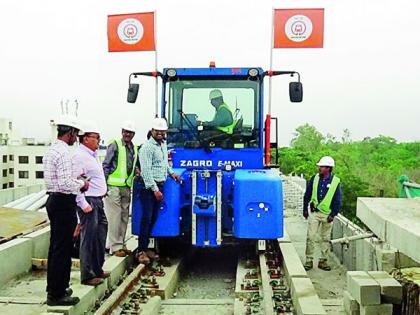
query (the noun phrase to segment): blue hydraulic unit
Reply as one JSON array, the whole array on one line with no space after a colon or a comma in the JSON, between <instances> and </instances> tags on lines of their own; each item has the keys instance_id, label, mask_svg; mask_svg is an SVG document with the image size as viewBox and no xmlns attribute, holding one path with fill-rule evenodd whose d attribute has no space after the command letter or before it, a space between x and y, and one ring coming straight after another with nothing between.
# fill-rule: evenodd
<instances>
[{"instance_id":1,"label":"blue hydraulic unit","mask_svg":"<svg viewBox=\"0 0 420 315\"><path fill-rule=\"evenodd\" d=\"M140 75L159 76L162 80L162 105L160 115L168 120L167 142L170 162L175 172L181 175L182 185L168 177L164 187L164 198L152 231L152 237L183 237L189 240L194 247L216 247L222 245L224 237L261 240L276 239L283 236L283 214L282 183L278 168L269 163L271 144L270 129L271 115L264 116L263 101L264 77L283 74L298 75L299 81L289 83L289 92L291 101L298 102L302 100L302 87L298 73L291 71L264 71L260 68L210 68L167 68L162 72L144 72L131 74L128 98L128 102L135 102L139 88L135 78ZM227 107L232 114L231 131L222 130L213 124L216 118L217 109L208 97L215 94L223 99L223 106ZM140 220L142 211L138 196L138 178L134 181L132 215L132 234L139 234Z\"/></svg>"}]
</instances>

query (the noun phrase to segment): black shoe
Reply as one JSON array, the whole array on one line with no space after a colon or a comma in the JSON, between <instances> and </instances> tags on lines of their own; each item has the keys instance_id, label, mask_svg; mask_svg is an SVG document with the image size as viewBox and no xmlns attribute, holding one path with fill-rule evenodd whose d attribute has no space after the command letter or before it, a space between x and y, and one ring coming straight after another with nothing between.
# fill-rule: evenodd
<instances>
[{"instance_id":1,"label":"black shoe","mask_svg":"<svg viewBox=\"0 0 420 315\"><path fill-rule=\"evenodd\" d=\"M65 306L74 305L78 303L79 303L80 299L78 297L64 296L60 298L54 298L49 296L47 299L47 305L52 306Z\"/></svg>"},{"instance_id":2,"label":"black shoe","mask_svg":"<svg viewBox=\"0 0 420 315\"><path fill-rule=\"evenodd\" d=\"M307 259L304 265L304 269L307 271L313 268L313 262L314 261L310 260Z\"/></svg>"},{"instance_id":3,"label":"black shoe","mask_svg":"<svg viewBox=\"0 0 420 315\"><path fill-rule=\"evenodd\" d=\"M318 264L318 268L321 269L325 271L330 271L331 269L330 265L328 264L326 260L320 260Z\"/></svg>"},{"instance_id":4,"label":"black shoe","mask_svg":"<svg viewBox=\"0 0 420 315\"><path fill-rule=\"evenodd\" d=\"M73 293L73 290L71 288L67 288L65 294L66 297L70 297Z\"/></svg>"}]
</instances>

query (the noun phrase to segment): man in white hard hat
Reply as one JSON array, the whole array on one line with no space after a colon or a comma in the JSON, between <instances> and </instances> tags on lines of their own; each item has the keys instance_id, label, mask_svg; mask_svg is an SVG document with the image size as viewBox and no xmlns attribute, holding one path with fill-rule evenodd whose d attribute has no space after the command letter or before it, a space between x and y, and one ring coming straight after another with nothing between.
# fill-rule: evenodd
<instances>
[{"instance_id":1,"label":"man in white hard hat","mask_svg":"<svg viewBox=\"0 0 420 315\"><path fill-rule=\"evenodd\" d=\"M211 121L206 121L201 123L202 126L209 128L215 129L226 134L232 134L235 126L235 121L232 113L230 109L224 101L222 92L218 89L213 89L209 94L209 100L211 104L215 109L215 115Z\"/></svg>"},{"instance_id":2,"label":"man in white hard hat","mask_svg":"<svg viewBox=\"0 0 420 315\"><path fill-rule=\"evenodd\" d=\"M340 178L332 174L333 167L335 167L335 162L333 158L329 156L323 156L316 165L319 167L319 173L311 177L308 183L304 197L304 202L303 215L305 219L309 218L307 234L306 251L306 261L304 265L305 269L309 270L313 268L313 262L315 246L315 241L318 235L320 239L320 257L318 263L318 268L328 271L331 270L328 260L329 255L332 224L334 218L338 213L341 206L341 191ZM309 216L308 203L311 211Z\"/></svg>"},{"instance_id":3,"label":"man in white hard hat","mask_svg":"<svg viewBox=\"0 0 420 315\"><path fill-rule=\"evenodd\" d=\"M109 273L102 270L105 256L105 244L107 233L107 219L104 212L103 196L107 193L107 186L102 165L98 158L97 153L100 141L100 132L96 123L90 121L85 123L83 128L79 135L80 146L72 157L73 169L76 175L86 177L89 181L89 189L83 193L78 194L76 198L78 209L78 215L80 222L80 261L81 283L87 285L97 286L103 282L103 279L109 277Z\"/></svg>"},{"instance_id":4,"label":"man in white hard hat","mask_svg":"<svg viewBox=\"0 0 420 315\"><path fill-rule=\"evenodd\" d=\"M139 182L139 195L142 208L142 215L140 219L140 228L138 241L137 258L140 263L146 264L150 263L150 259L154 259L156 256L154 251L148 249L149 238L154 224L157 218L157 215L160 204L164 198L163 191L163 185L169 174L175 181L180 181L180 176L174 172L168 163L168 158L166 142L167 121L163 118L154 118L152 125L151 136L141 147L139 153L139 159L141 171L141 176Z\"/></svg>"},{"instance_id":5,"label":"man in white hard hat","mask_svg":"<svg viewBox=\"0 0 420 315\"><path fill-rule=\"evenodd\" d=\"M72 297L72 291L69 287L69 283L71 268L71 256L73 245L73 235L77 223L76 208L76 195L82 191L86 191L89 187L89 182L81 178L77 178L73 172L69 147L76 142L78 133L80 128L76 118L69 116L63 116L54 123L57 125L57 139L51 146L43 159L45 185L49 196L46 203L46 207L50 223L50 242L48 256L47 279L47 304L51 306L58 305L73 305L79 302L79 297Z\"/></svg>"},{"instance_id":6,"label":"man in white hard hat","mask_svg":"<svg viewBox=\"0 0 420 315\"><path fill-rule=\"evenodd\" d=\"M133 144L132 140L135 134L135 127L133 122L129 121L125 121L122 125L122 139L113 140L108 146L106 156L103 162L104 173L107 181L108 189L107 197L105 199L105 211L108 222L108 231L106 245L112 255L123 257L130 253L125 244L125 238L129 216L129 210L131 198L131 189L135 172L135 166L138 152L138 148Z\"/></svg>"}]
</instances>

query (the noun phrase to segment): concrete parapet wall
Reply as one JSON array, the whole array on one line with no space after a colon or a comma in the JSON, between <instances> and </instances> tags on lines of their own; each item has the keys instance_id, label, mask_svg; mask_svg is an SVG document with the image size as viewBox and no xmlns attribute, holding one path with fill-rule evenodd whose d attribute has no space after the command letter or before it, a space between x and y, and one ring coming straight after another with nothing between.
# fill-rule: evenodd
<instances>
[{"instance_id":1,"label":"concrete parapet wall","mask_svg":"<svg viewBox=\"0 0 420 315\"><path fill-rule=\"evenodd\" d=\"M0 190L0 206L2 206L8 203L23 197L32 193L36 193L42 191L40 190L44 189L44 185L38 184L39 185L35 185L20 187L4 189Z\"/></svg>"},{"instance_id":2,"label":"concrete parapet wall","mask_svg":"<svg viewBox=\"0 0 420 315\"><path fill-rule=\"evenodd\" d=\"M420 222L419 218L420 208L420 199L388 198L358 198L357 203L357 216L383 241L393 246L406 255L412 258L416 261L420 263Z\"/></svg>"},{"instance_id":3,"label":"concrete parapet wall","mask_svg":"<svg viewBox=\"0 0 420 315\"><path fill-rule=\"evenodd\" d=\"M28 239L20 238L21 239L16 239L0 245L0 261L1 265L0 274L0 287L3 287L7 282L20 275L26 273L31 270L32 264L32 251L33 245L32 241Z\"/></svg>"},{"instance_id":4,"label":"concrete parapet wall","mask_svg":"<svg viewBox=\"0 0 420 315\"><path fill-rule=\"evenodd\" d=\"M50 226L48 226L40 230L26 235L21 238L26 239L27 239L31 240L32 244L32 258L46 259L48 256L49 245L50 237Z\"/></svg>"},{"instance_id":5,"label":"concrete parapet wall","mask_svg":"<svg viewBox=\"0 0 420 315\"><path fill-rule=\"evenodd\" d=\"M291 209L299 211L303 210L303 196L306 189L306 179L296 176L282 176L283 184L283 193L284 209Z\"/></svg>"},{"instance_id":6,"label":"concrete parapet wall","mask_svg":"<svg viewBox=\"0 0 420 315\"><path fill-rule=\"evenodd\" d=\"M375 237L353 241L348 244L333 244L333 252L342 264L346 266L347 270L365 270L363 271L379 270L389 272L399 265L401 268L418 266L420 265L388 244ZM332 239L342 238L364 233L366 232L360 227L353 223L343 216L339 214L334 220L332 234Z\"/></svg>"}]
</instances>

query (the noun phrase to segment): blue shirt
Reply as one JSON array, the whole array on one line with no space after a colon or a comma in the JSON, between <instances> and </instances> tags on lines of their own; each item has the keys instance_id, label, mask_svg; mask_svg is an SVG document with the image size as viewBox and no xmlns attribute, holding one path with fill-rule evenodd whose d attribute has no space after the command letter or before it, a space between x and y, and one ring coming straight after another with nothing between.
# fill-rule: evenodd
<instances>
[{"instance_id":1,"label":"blue shirt","mask_svg":"<svg viewBox=\"0 0 420 315\"><path fill-rule=\"evenodd\" d=\"M324 198L327 192L332 181L333 175L331 174L326 178L322 178L320 176L317 193L317 197L319 202ZM342 200L341 183L340 183L337 188L333 197L331 204L331 211L330 216L334 217L338 214L340 209ZM308 205L310 201L312 194L313 181L315 176L312 176L307 185L304 197L304 211L308 209Z\"/></svg>"},{"instance_id":2,"label":"blue shirt","mask_svg":"<svg viewBox=\"0 0 420 315\"><path fill-rule=\"evenodd\" d=\"M151 138L141 146L139 153L139 160L141 172L141 176L144 182L147 189L150 189L154 192L160 191L156 183L165 181L168 174L170 175L174 173L174 172L168 163L168 159L167 146L165 141L158 143L153 137L149 137Z\"/></svg>"}]
</instances>

